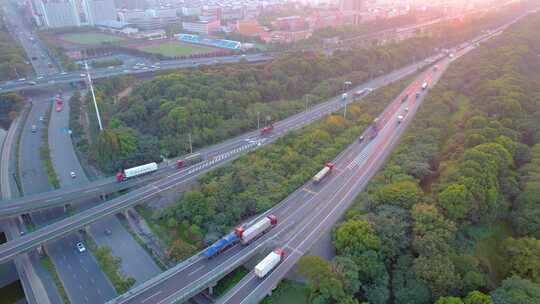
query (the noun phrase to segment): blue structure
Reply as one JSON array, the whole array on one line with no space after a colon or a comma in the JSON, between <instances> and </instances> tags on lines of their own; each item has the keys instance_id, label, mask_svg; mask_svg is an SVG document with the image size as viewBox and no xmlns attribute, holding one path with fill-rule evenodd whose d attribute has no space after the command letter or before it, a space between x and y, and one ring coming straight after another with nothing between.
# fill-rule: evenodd
<instances>
[{"instance_id":1,"label":"blue structure","mask_svg":"<svg viewBox=\"0 0 540 304\"><path fill-rule=\"evenodd\" d=\"M211 258L224 251L232 246L237 243L240 239L234 232L231 232L219 240L217 241L205 250L201 255L207 258Z\"/></svg>"},{"instance_id":2,"label":"blue structure","mask_svg":"<svg viewBox=\"0 0 540 304\"><path fill-rule=\"evenodd\" d=\"M241 47L241 42L230 40L221 39L207 38L202 37L198 35L188 34L180 34L177 36L180 41L189 43L206 45L221 48L233 50L239 50Z\"/></svg>"}]
</instances>

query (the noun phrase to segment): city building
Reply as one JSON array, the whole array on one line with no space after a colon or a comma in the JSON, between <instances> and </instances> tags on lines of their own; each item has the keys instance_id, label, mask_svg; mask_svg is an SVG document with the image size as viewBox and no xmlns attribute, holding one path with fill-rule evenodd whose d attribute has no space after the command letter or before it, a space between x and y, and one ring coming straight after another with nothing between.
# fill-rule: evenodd
<instances>
[{"instance_id":1,"label":"city building","mask_svg":"<svg viewBox=\"0 0 540 304\"><path fill-rule=\"evenodd\" d=\"M257 21L255 20L237 20L236 23L235 27L235 31L243 35L248 36L255 36L259 35L265 31L263 27L259 25Z\"/></svg>"},{"instance_id":2,"label":"city building","mask_svg":"<svg viewBox=\"0 0 540 304\"><path fill-rule=\"evenodd\" d=\"M360 11L362 8L363 2L366 0L340 0L340 9L343 11Z\"/></svg>"},{"instance_id":3,"label":"city building","mask_svg":"<svg viewBox=\"0 0 540 304\"><path fill-rule=\"evenodd\" d=\"M213 21L198 21L188 22L186 21L182 22L182 26L184 30L191 32L204 34L208 34L212 32L216 31L220 29L221 25L219 20L215 20Z\"/></svg>"},{"instance_id":4,"label":"city building","mask_svg":"<svg viewBox=\"0 0 540 304\"><path fill-rule=\"evenodd\" d=\"M85 13L87 24L93 26L104 22L111 21L116 21L117 17L116 8L114 0L82 0L82 6Z\"/></svg>"},{"instance_id":5,"label":"city building","mask_svg":"<svg viewBox=\"0 0 540 304\"><path fill-rule=\"evenodd\" d=\"M309 25L305 18L300 16L290 16L288 17L282 17L278 18L272 22L272 26L275 30L282 31L300 31L305 30L309 28Z\"/></svg>"},{"instance_id":6,"label":"city building","mask_svg":"<svg viewBox=\"0 0 540 304\"><path fill-rule=\"evenodd\" d=\"M36 4L36 11L39 15L41 19L41 23L47 27L54 28L74 26L80 26L81 24L80 16L77 9L76 3L72 0L37 0L35 4Z\"/></svg>"}]
</instances>

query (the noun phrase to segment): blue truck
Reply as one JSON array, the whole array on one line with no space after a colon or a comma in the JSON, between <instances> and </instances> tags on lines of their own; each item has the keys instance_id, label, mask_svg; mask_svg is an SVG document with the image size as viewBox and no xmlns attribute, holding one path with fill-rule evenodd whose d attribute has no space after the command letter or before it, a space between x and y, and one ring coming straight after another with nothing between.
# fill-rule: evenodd
<instances>
[{"instance_id":1,"label":"blue truck","mask_svg":"<svg viewBox=\"0 0 540 304\"><path fill-rule=\"evenodd\" d=\"M220 239L206 249L202 254L205 258L212 258L215 256L231 247L241 240L240 239L235 232L231 232Z\"/></svg>"}]
</instances>

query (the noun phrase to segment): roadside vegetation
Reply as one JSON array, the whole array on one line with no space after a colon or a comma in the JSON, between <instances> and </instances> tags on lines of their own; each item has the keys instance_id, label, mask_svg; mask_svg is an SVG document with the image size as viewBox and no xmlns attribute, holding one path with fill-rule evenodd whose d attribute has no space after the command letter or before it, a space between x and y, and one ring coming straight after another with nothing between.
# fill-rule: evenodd
<instances>
[{"instance_id":1,"label":"roadside vegetation","mask_svg":"<svg viewBox=\"0 0 540 304\"><path fill-rule=\"evenodd\" d=\"M535 29L540 28L540 15L536 14L521 21L499 36L483 44L451 65L437 85L431 90L402 141L385 167L370 183L334 231L333 240L337 255L332 261L310 256L301 259L300 272L305 276L310 292L310 301L317 303L430 303L445 304L482 303L509 304L538 303L540 296L540 194L540 59L540 34Z\"/></svg>"},{"instance_id":2,"label":"roadside vegetation","mask_svg":"<svg viewBox=\"0 0 540 304\"><path fill-rule=\"evenodd\" d=\"M118 294L122 294L128 291L135 283L135 279L131 277L124 274L121 269L121 257L116 257L111 254L111 248L107 246L98 246L92 250L94 255L100 266L100 267L107 276L113 285L115 289Z\"/></svg>"},{"instance_id":3,"label":"roadside vegetation","mask_svg":"<svg viewBox=\"0 0 540 304\"><path fill-rule=\"evenodd\" d=\"M124 63L121 59L117 58L112 58L108 59L94 60L91 62L92 67L96 68L100 68L114 66L119 66L123 64Z\"/></svg>"},{"instance_id":4,"label":"roadside vegetation","mask_svg":"<svg viewBox=\"0 0 540 304\"><path fill-rule=\"evenodd\" d=\"M52 102L49 108L44 116L44 120L45 126L42 130L42 143L40 147L40 155L41 159L44 164L47 173L48 183L56 189L60 188L60 183L57 175L54 168L50 154L50 151L48 139L48 124L50 120L51 115L53 106Z\"/></svg>"},{"instance_id":5,"label":"roadside vegetation","mask_svg":"<svg viewBox=\"0 0 540 304\"><path fill-rule=\"evenodd\" d=\"M241 281L243 277L249 273L249 270L242 266L231 272L217 282L216 286L214 286L212 296L217 299L224 295L227 291L233 287L239 282Z\"/></svg>"},{"instance_id":6,"label":"roadside vegetation","mask_svg":"<svg viewBox=\"0 0 540 304\"><path fill-rule=\"evenodd\" d=\"M15 93L4 93L0 95L0 127L7 130L12 122L19 114L23 107L24 99L19 95Z\"/></svg>"},{"instance_id":7,"label":"roadside vegetation","mask_svg":"<svg viewBox=\"0 0 540 304\"><path fill-rule=\"evenodd\" d=\"M61 297L64 304L68 304L71 303L66 291L58 275L56 268L53 263L49 256L45 253L40 257L40 262L42 265L52 277L55 285L60 294Z\"/></svg>"},{"instance_id":8,"label":"roadside vegetation","mask_svg":"<svg viewBox=\"0 0 540 304\"><path fill-rule=\"evenodd\" d=\"M373 92L368 96L348 106L347 120L343 118L341 112L326 117L315 123L300 130L294 131L270 145L257 150L200 177L198 187L182 194L175 205L153 214L143 213L153 229L169 246L169 260L178 261L191 255L206 244L215 240L242 220L265 211L278 203L312 177L325 163L334 159L337 154L361 134L373 119L409 82L409 78L384 87Z\"/></svg>"}]
</instances>

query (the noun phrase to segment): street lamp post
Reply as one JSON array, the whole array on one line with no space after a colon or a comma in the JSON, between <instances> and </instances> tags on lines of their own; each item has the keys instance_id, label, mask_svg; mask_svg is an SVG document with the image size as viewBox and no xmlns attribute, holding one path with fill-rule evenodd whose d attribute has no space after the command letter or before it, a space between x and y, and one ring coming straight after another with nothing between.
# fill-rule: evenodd
<instances>
[{"instance_id":1,"label":"street lamp post","mask_svg":"<svg viewBox=\"0 0 540 304\"><path fill-rule=\"evenodd\" d=\"M348 96L346 96L344 102L344 111L343 116L345 120L346 118L347 107L348 101ZM343 93L344 95L348 86L352 85L352 82L350 81L345 81L343 84Z\"/></svg>"},{"instance_id":2,"label":"street lamp post","mask_svg":"<svg viewBox=\"0 0 540 304\"><path fill-rule=\"evenodd\" d=\"M92 82L89 70L88 71L88 66L86 61L83 63L85 64L85 68L87 75L87 77L91 92L95 109L99 127L100 131L104 130L103 129L103 128L98 107Z\"/></svg>"}]
</instances>

